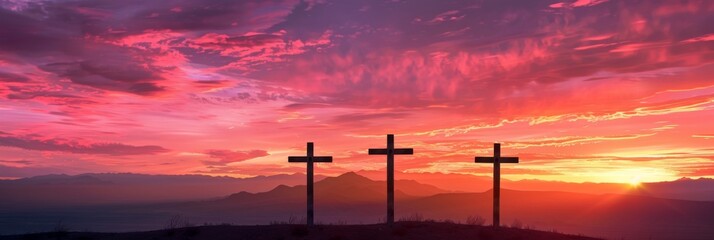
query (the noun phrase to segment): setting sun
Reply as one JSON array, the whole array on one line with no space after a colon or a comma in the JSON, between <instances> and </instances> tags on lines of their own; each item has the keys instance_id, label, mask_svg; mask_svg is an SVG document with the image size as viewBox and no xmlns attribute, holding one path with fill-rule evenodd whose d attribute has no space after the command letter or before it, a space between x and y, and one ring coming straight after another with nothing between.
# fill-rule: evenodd
<instances>
[{"instance_id":1,"label":"setting sun","mask_svg":"<svg viewBox=\"0 0 714 240\"><path fill-rule=\"evenodd\" d=\"M634 188L639 187L641 183L639 179L639 177L636 177L632 178L629 182L630 186Z\"/></svg>"}]
</instances>

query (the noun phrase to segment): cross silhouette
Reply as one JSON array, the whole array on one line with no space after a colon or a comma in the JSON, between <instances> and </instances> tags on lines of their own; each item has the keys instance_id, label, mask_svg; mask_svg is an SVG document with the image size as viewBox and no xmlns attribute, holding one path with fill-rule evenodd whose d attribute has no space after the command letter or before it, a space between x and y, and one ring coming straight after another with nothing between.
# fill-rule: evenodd
<instances>
[{"instance_id":1,"label":"cross silhouette","mask_svg":"<svg viewBox=\"0 0 714 240\"><path fill-rule=\"evenodd\" d=\"M475 157L475 163L494 163L493 182L493 226L498 227L500 224L500 163L518 163L519 161L518 157L501 157L500 152L500 143L494 143L494 157Z\"/></svg>"},{"instance_id":2,"label":"cross silhouette","mask_svg":"<svg viewBox=\"0 0 714 240\"><path fill-rule=\"evenodd\" d=\"M379 149L374 149L370 148L368 151L369 155L387 155L387 223L391 226L394 222L394 155L413 155L413 148L394 148L394 134L387 134L387 148Z\"/></svg>"},{"instance_id":3,"label":"cross silhouette","mask_svg":"<svg viewBox=\"0 0 714 240\"><path fill-rule=\"evenodd\" d=\"M314 226L314 212L313 175L313 163L318 162L332 162L332 156L314 156L313 142L307 142L307 156L288 156L288 162L307 162L307 226Z\"/></svg>"}]
</instances>

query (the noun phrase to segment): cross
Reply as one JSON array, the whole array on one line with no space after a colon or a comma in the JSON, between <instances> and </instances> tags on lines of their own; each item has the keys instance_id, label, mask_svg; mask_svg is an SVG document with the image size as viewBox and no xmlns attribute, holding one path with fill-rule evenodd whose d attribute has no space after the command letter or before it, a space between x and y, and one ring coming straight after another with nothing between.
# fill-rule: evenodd
<instances>
[{"instance_id":1,"label":"cross","mask_svg":"<svg viewBox=\"0 0 714 240\"><path fill-rule=\"evenodd\" d=\"M307 142L307 156L288 156L288 162L307 162L307 226L314 226L314 205L313 182L313 162L332 162L332 156L314 156L313 151L313 142Z\"/></svg>"},{"instance_id":2,"label":"cross","mask_svg":"<svg viewBox=\"0 0 714 240\"><path fill-rule=\"evenodd\" d=\"M387 134L387 148L379 149L374 149L370 148L368 151L369 155L387 155L387 223L392 226L394 222L394 155L413 155L413 148L394 148L394 134Z\"/></svg>"},{"instance_id":3,"label":"cross","mask_svg":"<svg viewBox=\"0 0 714 240\"><path fill-rule=\"evenodd\" d=\"M494 157L475 157L475 163L493 163L494 167L493 178L494 176L493 185L493 227L499 227L500 219L500 163L518 163L519 161L518 157L501 157L500 152L500 143L494 143Z\"/></svg>"}]
</instances>

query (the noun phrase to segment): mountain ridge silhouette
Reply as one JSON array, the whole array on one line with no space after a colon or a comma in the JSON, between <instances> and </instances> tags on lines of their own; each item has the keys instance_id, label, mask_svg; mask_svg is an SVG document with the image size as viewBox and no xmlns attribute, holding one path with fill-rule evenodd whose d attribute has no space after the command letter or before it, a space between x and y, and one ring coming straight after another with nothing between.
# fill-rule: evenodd
<instances>
[{"instance_id":1,"label":"mountain ridge silhouette","mask_svg":"<svg viewBox=\"0 0 714 240\"><path fill-rule=\"evenodd\" d=\"M653 235L666 239L714 239L714 229L709 228L714 224L714 201L697 201L675 200L633 195L613 194L591 194L554 191L527 191L502 189L502 223L509 224L518 218L523 224L540 229L556 229L561 232L580 233L596 237L643 239ZM240 192L198 201L179 201L138 205L82 207L77 209L63 207L61 211L68 225L83 226L99 231L118 231L112 221L118 221L123 231L131 231L160 229L171 216L180 215L199 223L265 224L304 216L306 199L305 178L301 178L297 186L282 185L258 193ZM328 223L343 222L355 224L376 223L383 221L385 205L386 183L349 173L343 176L331 177L315 182L315 214L317 223ZM419 197L404 194L409 185L396 182L397 195L396 208L397 220L417 214L426 219L450 219L461 222L469 216L483 216L488 223L491 210L491 191L474 193L452 192ZM57 210L52 214L41 211L34 212L6 209L7 223L0 226L0 231L31 231L25 223L31 219L35 227L42 226L38 222L45 221L48 229L56 223ZM361 186L358 190L346 186ZM102 226L114 226L108 230ZM22 216L15 219L9 216Z\"/></svg>"}]
</instances>

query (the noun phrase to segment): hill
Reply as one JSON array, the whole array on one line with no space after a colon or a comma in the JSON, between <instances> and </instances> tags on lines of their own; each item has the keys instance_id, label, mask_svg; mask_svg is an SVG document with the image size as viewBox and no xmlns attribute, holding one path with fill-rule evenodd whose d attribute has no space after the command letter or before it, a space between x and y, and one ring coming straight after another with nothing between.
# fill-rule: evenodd
<instances>
[{"instance_id":1,"label":"hill","mask_svg":"<svg viewBox=\"0 0 714 240\"><path fill-rule=\"evenodd\" d=\"M598 195L561 192L535 191L520 191L501 189L501 214L502 222L507 224L517 221L538 229L556 229L560 231L614 239L675 239L679 240L690 239L714 239L714 218L714 202L664 199L642 196L611 194ZM441 194L405 202L399 205L402 212L419 212L426 217L440 219L444 218L463 219L470 215L490 216L492 191L481 193L465 193Z\"/></svg>"},{"instance_id":2,"label":"hill","mask_svg":"<svg viewBox=\"0 0 714 240\"><path fill-rule=\"evenodd\" d=\"M158 239L216 240L249 239L253 240L296 239L360 240L365 239L377 240L388 239L420 240L459 239L490 240L513 240L517 239L542 240L595 240L595 238L532 230L509 228L494 229L490 227L434 222L398 222L391 228L381 224L373 225L322 225L310 228L300 225L273 225L251 226L204 226L143 232L115 233L58 232L0 237L0 240L18 240L33 239L37 240L52 239L99 239L111 240Z\"/></svg>"}]
</instances>

